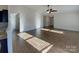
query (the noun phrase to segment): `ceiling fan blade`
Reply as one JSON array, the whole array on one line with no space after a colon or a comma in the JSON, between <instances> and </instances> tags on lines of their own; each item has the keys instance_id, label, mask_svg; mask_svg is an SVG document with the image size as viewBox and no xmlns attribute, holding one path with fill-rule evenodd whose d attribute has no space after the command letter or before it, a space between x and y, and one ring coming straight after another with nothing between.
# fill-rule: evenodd
<instances>
[{"instance_id":1,"label":"ceiling fan blade","mask_svg":"<svg viewBox=\"0 0 79 59\"><path fill-rule=\"evenodd\" d=\"M52 12L52 9L50 9L50 12Z\"/></svg>"},{"instance_id":2,"label":"ceiling fan blade","mask_svg":"<svg viewBox=\"0 0 79 59\"><path fill-rule=\"evenodd\" d=\"M49 6L48 4L48 9L46 10L48 14L49 13L57 12L57 10L53 10L52 8L49 8L50 4Z\"/></svg>"},{"instance_id":3,"label":"ceiling fan blade","mask_svg":"<svg viewBox=\"0 0 79 59\"><path fill-rule=\"evenodd\" d=\"M57 10L52 10L52 12L57 12Z\"/></svg>"}]
</instances>

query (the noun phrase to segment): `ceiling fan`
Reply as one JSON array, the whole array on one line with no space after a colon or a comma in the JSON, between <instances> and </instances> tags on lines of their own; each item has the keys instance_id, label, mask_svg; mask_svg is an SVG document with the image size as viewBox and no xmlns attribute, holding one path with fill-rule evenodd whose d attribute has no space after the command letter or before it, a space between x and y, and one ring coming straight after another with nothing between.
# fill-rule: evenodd
<instances>
[{"instance_id":1,"label":"ceiling fan","mask_svg":"<svg viewBox=\"0 0 79 59\"><path fill-rule=\"evenodd\" d=\"M48 5L48 9L47 10L46 9L47 13L51 14L50 13L56 12L58 11L51 8L50 9L50 5Z\"/></svg>"}]
</instances>

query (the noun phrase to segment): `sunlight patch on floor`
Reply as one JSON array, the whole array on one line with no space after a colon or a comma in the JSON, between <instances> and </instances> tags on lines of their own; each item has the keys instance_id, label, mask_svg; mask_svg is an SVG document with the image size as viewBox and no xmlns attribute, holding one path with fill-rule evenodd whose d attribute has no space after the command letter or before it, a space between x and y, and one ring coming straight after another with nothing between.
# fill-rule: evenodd
<instances>
[{"instance_id":1,"label":"sunlight patch on floor","mask_svg":"<svg viewBox=\"0 0 79 59\"><path fill-rule=\"evenodd\" d=\"M52 32L60 34L64 34L64 32L62 31L54 30L42 28L41 30L48 31L48 32Z\"/></svg>"},{"instance_id":2,"label":"sunlight patch on floor","mask_svg":"<svg viewBox=\"0 0 79 59\"><path fill-rule=\"evenodd\" d=\"M51 29L40 28L42 29L40 30L48 31Z\"/></svg>"},{"instance_id":3,"label":"sunlight patch on floor","mask_svg":"<svg viewBox=\"0 0 79 59\"><path fill-rule=\"evenodd\" d=\"M37 50L43 52L41 53L45 53L48 52L51 48L52 47L54 46L48 42L45 41L36 37L34 37L31 35L27 33L22 32L24 33L19 33L18 36L25 40L27 42L32 46L37 49Z\"/></svg>"},{"instance_id":4,"label":"sunlight patch on floor","mask_svg":"<svg viewBox=\"0 0 79 59\"><path fill-rule=\"evenodd\" d=\"M64 32L63 31L51 30L50 31L50 32L59 33L60 34L64 34Z\"/></svg>"},{"instance_id":5,"label":"sunlight patch on floor","mask_svg":"<svg viewBox=\"0 0 79 59\"><path fill-rule=\"evenodd\" d=\"M16 35L18 35L18 36L25 40L32 37L33 36L27 33L23 32Z\"/></svg>"},{"instance_id":6,"label":"sunlight patch on floor","mask_svg":"<svg viewBox=\"0 0 79 59\"><path fill-rule=\"evenodd\" d=\"M50 46L43 50L42 53L47 53L53 46L54 45L50 45Z\"/></svg>"},{"instance_id":7,"label":"sunlight patch on floor","mask_svg":"<svg viewBox=\"0 0 79 59\"><path fill-rule=\"evenodd\" d=\"M45 48L49 46L51 44L47 42L38 38L34 37L25 41L27 41L27 42L39 51L40 51Z\"/></svg>"}]
</instances>

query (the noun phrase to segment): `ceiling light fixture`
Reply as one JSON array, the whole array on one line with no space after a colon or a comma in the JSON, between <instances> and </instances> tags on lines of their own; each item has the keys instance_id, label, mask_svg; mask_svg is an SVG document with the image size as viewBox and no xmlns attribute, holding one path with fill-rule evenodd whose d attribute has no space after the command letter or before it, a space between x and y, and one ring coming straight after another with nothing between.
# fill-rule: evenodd
<instances>
[{"instance_id":1,"label":"ceiling light fixture","mask_svg":"<svg viewBox=\"0 0 79 59\"><path fill-rule=\"evenodd\" d=\"M50 13L57 12L57 10L53 9L52 9L50 5L48 5L48 9L45 11L50 14Z\"/></svg>"}]
</instances>

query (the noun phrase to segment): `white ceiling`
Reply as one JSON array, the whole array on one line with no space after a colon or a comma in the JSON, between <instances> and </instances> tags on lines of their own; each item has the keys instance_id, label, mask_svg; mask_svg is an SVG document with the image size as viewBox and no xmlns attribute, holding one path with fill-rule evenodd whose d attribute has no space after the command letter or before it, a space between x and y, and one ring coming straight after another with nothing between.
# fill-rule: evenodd
<instances>
[{"instance_id":1,"label":"white ceiling","mask_svg":"<svg viewBox=\"0 0 79 59\"><path fill-rule=\"evenodd\" d=\"M53 9L57 9L58 11L58 13L63 12L79 12L79 5L53 5L52 7ZM28 5L26 6L35 10L45 12L43 11L47 10L47 6L45 5Z\"/></svg>"},{"instance_id":2,"label":"white ceiling","mask_svg":"<svg viewBox=\"0 0 79 59\"><path fill-rule=\"evenodd\" d=\"M8 9L8 5L0 5L0 11L4 9Z\"/></svg>"},{"instance_id":3,"label":"white ceiling","mask_svg":"<svg viewBox=\"0 0 79 59\"><path fill-rule=\"evenodd\" d=\"M58 10L60 12L79 12L79 5L58 5L53 7Z\"/></svg>"}]
</instances>

